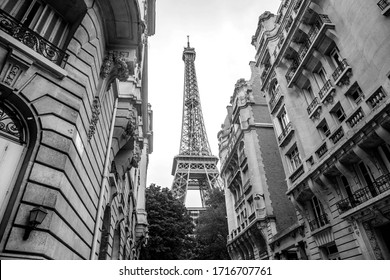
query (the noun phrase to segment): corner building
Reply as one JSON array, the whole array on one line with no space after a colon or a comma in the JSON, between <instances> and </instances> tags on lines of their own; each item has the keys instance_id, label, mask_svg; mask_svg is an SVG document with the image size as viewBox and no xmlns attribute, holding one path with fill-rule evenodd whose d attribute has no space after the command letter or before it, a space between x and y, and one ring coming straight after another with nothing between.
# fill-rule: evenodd
<instances>
[{"instance_id":1,"label":"corner building","mask_svg":"<svg viewBox=\"0 0 390 280\"><path fill-rule=\"evenodd\" d=\"M261 74L261 89L265 94L274 126L288 186L287 195L298 211L298 225L304 226L304 240L307 246L306 250L310 259L390 259L390 182L390 120L389 116L390 72L390 34L389 1L374 1L296 0L282 2L276 15L266 12L260 17L257 30L252 42L256 49L256 64ZM294 242L295 234L288 233L273 240L275 258L288 259L287 249Z\"/></svg>"},{"instance_id":2,"label":"corner building","mask_svg":"<svg viewBox=\"0 0 390 280\"><path fill-rule=\"evenodd\" d=\"M148 103L147 80L147 37L154 34L155 1L115 0L76 0L72 1L32 0L1 0L0 5L0 235L0 259L138 259L140 247L147 241L147 218L145 210L145 190L148 156L153 150L152 122L152 110ZM33 228L29 220L36 208L47 214L42 222ZM32 229L31 234L24 234Z\"/></svg>"},{"instance_id":3,"label":"corner building","mask_svg":"<svg viewBox=\"0 0 390 280\"><path fill-rule=\"evenodd\" d=\"M231 259L273 259L273 254L270 244L276 234L293 226L296 222L296 215L295 210L285 194L287 187L283 175L283 169L279 154L272 123L268 110L266 101L260 90L260 76L254 62L250 62L252 74L250 81L242 79L237 81L234 92L227 110L227 115L218 136L219 142L219 153L221 164L221 176L224 182L228 224L229 232L227 246ZM299 244L304 247L303 243Z\"/></svg>"}]
</instances>

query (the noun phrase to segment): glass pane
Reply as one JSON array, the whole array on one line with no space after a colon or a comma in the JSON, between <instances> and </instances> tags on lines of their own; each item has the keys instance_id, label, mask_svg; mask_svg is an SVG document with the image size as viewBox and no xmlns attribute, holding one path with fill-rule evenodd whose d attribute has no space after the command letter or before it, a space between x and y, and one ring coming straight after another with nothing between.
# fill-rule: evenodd
<instances>
[{"instance_id":1,"label":"glass pane","mask_svg":"<svg viewBox=\"0 0 390 280\"><path fill-rule=\"evenodd\" d=\"M52 33L56 24L58 19L58 15L54 14L51 19L49 25L47 27L45 32L43 36L45 39L49 40Z\"/></svg>"}]
</instances>

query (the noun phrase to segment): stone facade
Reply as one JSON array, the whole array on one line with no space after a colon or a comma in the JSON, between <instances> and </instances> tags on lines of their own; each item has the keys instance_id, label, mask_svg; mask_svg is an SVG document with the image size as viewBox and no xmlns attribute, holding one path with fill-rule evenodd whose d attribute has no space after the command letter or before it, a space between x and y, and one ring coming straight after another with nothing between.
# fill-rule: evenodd
<instances>
[{"instance_id":1,"label":"stone facade","mask_svg":"<svg viewBox=\"0 0 390 280\"><path fill-rule=\"evenodd\" d=\"M296 216L294 208L285 195L287 188L283 175L283 169L278 152L278 148L274 135L273 127L265 99L260 90L260 76L254 62L251 62L252 78L248 81L241 79L237 81L230 104L227 108L228 113L221 130L218 134L219 144L219 154L221 162L221 176L224 182L229 233L228 238L228 251L232 259L273 259L272 250L269 246L276 234L293 225L296 221Z\"/></svg>"},{"instance_id":2,"label":"stone facade","mask_svg":"<svg viewBox=\"0 0 390 280\"><path fill-rule=\"evenodd\" d=\"M145 190L148 158L153 149L152 126L152 111L148 103L147 80L147 37L154 34L155 0L144 1L124 0L25 1L31 9L27 9L16 0L0 3L0 175L1 201L0 216L0 259L137 259L141 247L147 239L147 222L145 208ZM29 226L30 211L39 206L47 212L47 216L26 238L24 234Z\"/></svg>"},{"instance_id":3,"label":"stone facade","mask_svg":"<svg viewBox=\"0 0 390 280\"><path fill-rule=\"evenodd\" d=\"M287 194L298 212L298 224L276 236L271 244L274 249L274 256L281 259L304 258L301 253L305 249L308 259L390 259L390 183L390 121L389 117L390 71L390 34L389 1L337 0L297 0L293 1L283 0L276 15L267 12L260 16L258 26L252 42L256 49L256 64L261 74L261 89L265 94L274 126L288 186ZM300 247L297 238L302 239L305 245ZM299 227L302 235L296 234Z\"/></svg>"}]
</instances>

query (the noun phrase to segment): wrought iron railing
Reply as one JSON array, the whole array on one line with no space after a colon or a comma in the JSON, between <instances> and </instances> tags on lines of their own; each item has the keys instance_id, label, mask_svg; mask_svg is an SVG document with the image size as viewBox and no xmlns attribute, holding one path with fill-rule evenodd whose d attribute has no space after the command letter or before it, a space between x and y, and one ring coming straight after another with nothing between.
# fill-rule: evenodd
<instances>
[{"instance_id":1,"label":"wrought iron railing","mask_svg":"<svg viewBox=\"0 0 390 280\"><path fill-rule=\"evenodd\" d=\"M386 191L390 190L390 173L379 177L371 184L354 192L351 196L344 199L340 200L337 204L340 214L345 212L383 193Z\"/></svg>"},{"instance_id":2,"label":"wrought iron railing","mask_svg":"<svg viewBox=\"0 0 390 280\"><path fill-rule=\"evenodd\" d=\"M282 132L278 137L278 139L279 143L283 141L288 134L289 134L292 129L292 123L290 122L285 126L287 127L284 127Z\"/></svg>"},{"instance_id":3,"label":"wrought iron railing","mask_svg":"<svg viewBox=\"0 0 390 280\"><path fill-rule=\"evenodd\" d=\"M307 110L308 114L310 115L315 109L319 103L318 99L319 98L315 97L308 107Z\"/></svg>"},{"instance_id":4,"label":"wrought iron railing","mask_svg":"<svg viewBox=\"0 0 390 280\"><path fill-rule=\"evenodd\" d=\"M295 59L289 68L285 76L288 83L289 83L295 74L296 71L300 62L300 61L296 59L296 61Z\"/></svg>"},{"instance_id":5,"label":"wrought iron railing","mask_svg":"<svg viewBox=\"0 0 390 280\"><path fill-rule=\"evenodd\" d=\"M20 22L8 14L4 11L0 9L0 29L8 34L28 47L41 55L52 62L63 67L69 55L62 50L35 32L30 29L26 27Z\"/></svg>"},{"instance_id":6,"label":"wrought iron railing","mask_svg":"<svg viewBox=\"0 0 390 280\"><path fill-rule=\"evenodd\" d=\"M350 66L349 65L346 60L347 59L343 59L339 66L336 68L332 75L332 76L335 82L336 80L337 82L337 80L346 68Z\"/></svg>"},{"instance_id":7,"label":"wrought iron railing","mask_svg":"<svg viewBox=\"0 0 390 280\"><path fill-rule=\"evenodd\" d=\"M377 4L378 6L382 11L386 9L390 4L389 0L380 0Z\"/></svg>"},{"instance_id":8,"label":"wrought iron railing","mask_svg":"<svg viewBox=\"0 0 390 280\"><path fill-rule=\"evenodd\" d=\"M309 225L312 232L313 231L320 228L325 226L325 225L329 224L329 220L328 219L327 214L324 214L320 216L319 217L309 221Z\"/></svg>"},{"instance_id":9,"label":"wrought iron railing","mask_svg":"<svg viewBox=\"0 0 390 280\"><path fill-rule=\"evenodd\" d=\"M328 91L329 91L332 86L330 79L328 79L326 83L324 85L319 92L319 95L320 99L324 99L323 98Z\"/></svg>"},{"instance_id":10,"label":"wrought iron railing","mask_svg":"<svg viewBox=\"0 0 390 280\"><path fill-rule=\"evenodd\" d=\"M308 51L310 47L311 42L308 40L306 40L306 41L302 43L298 51L299 57L300 55L301 60L303 60Z\"/></svg>"}]
</instances>

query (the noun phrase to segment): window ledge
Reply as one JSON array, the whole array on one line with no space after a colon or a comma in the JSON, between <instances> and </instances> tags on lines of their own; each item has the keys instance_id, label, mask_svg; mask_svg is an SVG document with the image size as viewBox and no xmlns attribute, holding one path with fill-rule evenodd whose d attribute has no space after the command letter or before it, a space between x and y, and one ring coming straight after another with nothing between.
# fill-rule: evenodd
<instances>
[{"instance_id":1,"label":"window ledge","mask_svg":"<svg viewBox=\"0 0 390 280\"><path fill-rule=\"evenodd\" d=\"M33 50L23 44L6 33L4 31L0 30L0 40L5 42L13 48L14 48L26 55L30 58L38 65L42 68L43 68L49 73L53 75L57 78L58 78L62 79L68 75L67 71L59 66L55 64Z\"/></svg>"}]
</instances>

